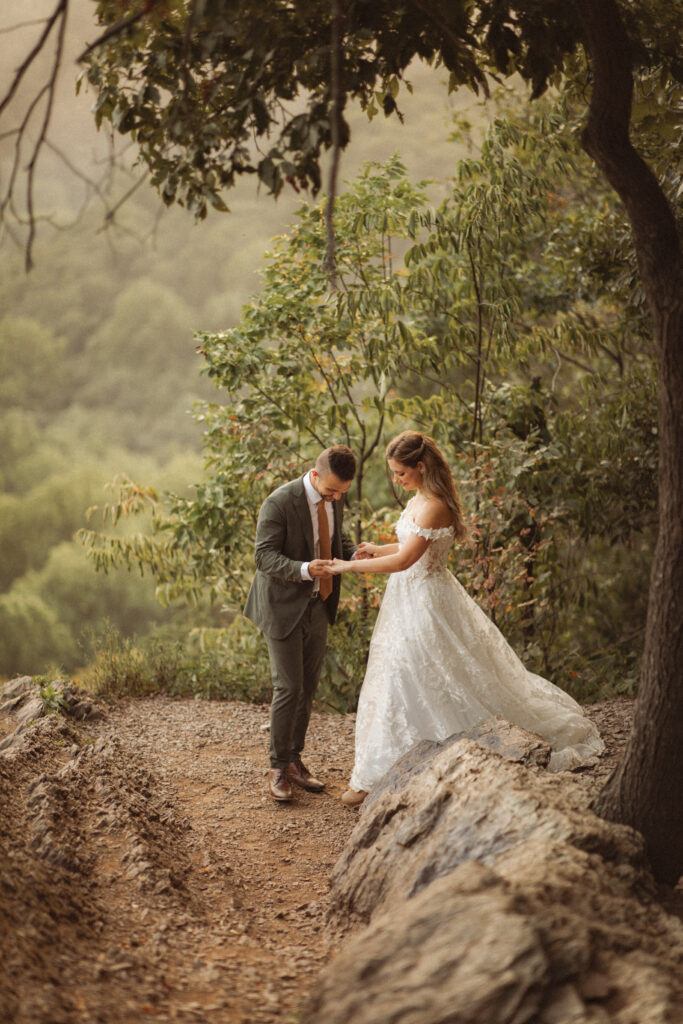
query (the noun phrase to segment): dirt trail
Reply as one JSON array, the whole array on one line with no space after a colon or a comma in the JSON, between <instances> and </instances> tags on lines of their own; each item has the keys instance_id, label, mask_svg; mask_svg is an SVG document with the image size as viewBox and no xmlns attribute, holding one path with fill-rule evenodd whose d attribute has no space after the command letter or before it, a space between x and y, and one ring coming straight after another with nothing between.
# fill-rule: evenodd
<instances>
[{"instance_id":1,"label":"dirt trail","mask_svg":"<svg viewBox=\"0 0 683 1024\"><path fill-rule=\"evenodd\" d=\"M28 730L25 749L0 757L0 1021L16 1024L136 1024L141 1021L205 1021L214 1024L295 1024L320 969L335 952L323 925L328 896L328 875L356 821L339 800L352 764L353 718L313 713L305 761L327 781L327 792L318 796L297 790L293 805L276 805L266 794L268 709L248 705L156 697L115 704L99 720L79 725L54 715ZM628 732L631 701L610 701L589 710L608 740L608 756L597 772L584 774L587 790L604 778ZM1 715L0 737L12 727L10 716Z\"/></svg>"},{"instance_id":2,"label":"dirt trail","mask_svg":"<svg viewBox=\"0 0 683 1024\"><path fill-rule=\"evenodd\" d=\"M162 1021L293 1022L330 950L323 928L329 873L356 819L339 801L352 761L353 720L314 713L306 762L326 776L328 792L316 795L297 790L293 805L276 805L266 794L267 708L156 697L115 705L103 720L78 728L55 716L33 731L28 750L0 760L0 823L4 884L0 917L7 915L10 926L0 947L11 990L0 996L0 1019L18 1024Z\"/></svg>"}]
</instances>

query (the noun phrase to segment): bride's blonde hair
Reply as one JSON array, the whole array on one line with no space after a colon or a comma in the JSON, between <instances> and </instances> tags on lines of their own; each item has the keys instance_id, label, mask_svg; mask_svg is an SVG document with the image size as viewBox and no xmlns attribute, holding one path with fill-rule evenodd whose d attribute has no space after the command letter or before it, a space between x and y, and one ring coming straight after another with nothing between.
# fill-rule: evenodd
<instances>
[{"instance_id":1,"label":"bride's blonde hair","mask_svg":"<svg viewBox=\"0 0 683 1024\"><path fill-rule=\"evenodd\" d=\"M463 516L461 504L456 483L450 468L438 446L432 438L416 431L406 430L390 441L385 451L386 459L390 458L412 469L416 469L419 462L423 463L423 488L430 494L441 499L451 511L456 538L461 541L467 537L467 531Z\"/></svg>"}]
</instances>

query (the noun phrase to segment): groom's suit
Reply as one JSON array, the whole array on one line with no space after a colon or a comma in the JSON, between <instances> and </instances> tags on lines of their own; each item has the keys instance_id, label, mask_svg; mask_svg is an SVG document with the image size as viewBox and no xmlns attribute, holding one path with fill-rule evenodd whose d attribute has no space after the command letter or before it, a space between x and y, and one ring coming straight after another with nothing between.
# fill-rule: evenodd
<instances>
[{"instance_id":1,"label":"groom's suit","mask_svg":"<svg viewBox=\"0 0 683 1024\"><path fill-rule=\"evenodd\" d=\"M315 581L301 578L302 564L316 558L312 516L302 477L278 488L263 503L258 518L255 546L256 571L243 613L262 630L268 643L274 691L271 709L271 767L286 767L303 749L313 698L318 682L326 646L327 626L335 621L339 598L341 582L339 574L334 576L332 591L326 601L314 595ZM334 528L330 534L332 557L351 559L354 547L342 531L344 498L333 502Z\"/></svg>"}]
</instances>

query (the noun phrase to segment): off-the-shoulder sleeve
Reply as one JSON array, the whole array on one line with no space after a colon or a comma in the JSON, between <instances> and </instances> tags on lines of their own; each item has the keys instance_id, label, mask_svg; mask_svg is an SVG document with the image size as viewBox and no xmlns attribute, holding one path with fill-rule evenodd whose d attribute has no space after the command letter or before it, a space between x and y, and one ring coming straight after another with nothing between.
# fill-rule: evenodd
<instances>
[{"instance_id":1,"label":"off-the-shoulder sleeve","mask_svg":"<svg viewBox=\"0 0 683 1024\"><path fill-rule=\"evenodd\" d=\"M410 518L407 523L408 528L411 532L429 540L433 540L452 535L453 531L453 527L449 526L441 528L427 528L421 527Z\"/></svg>"}]
</instances>

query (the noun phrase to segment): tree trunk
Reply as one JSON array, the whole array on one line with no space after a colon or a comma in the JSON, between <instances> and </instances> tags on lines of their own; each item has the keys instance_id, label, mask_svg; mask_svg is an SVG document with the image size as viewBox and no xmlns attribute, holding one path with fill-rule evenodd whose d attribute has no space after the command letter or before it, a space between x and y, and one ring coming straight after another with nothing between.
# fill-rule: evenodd
<instances>
[{"instance_id":1,"label":"tree trunk","mask_svg":"<svg viewBox=\"0 0 683 1024\"><path fill-rule=\"evenodd\" d=\"M659 403L659 530L651 574L643 665L632 733L620 764L595 802L597 812L608 819L632 825L644 835L652 868L659 881L674 885L683 872L683 589L683 260L674 217L656 178L631 145L629 137L633 84L630 44L614 0L579 0L577 6L593 71L594 87L582 143L624 203L631 223L640 275L650 308L658 353Z\"/></svg>"}]
</instances>

